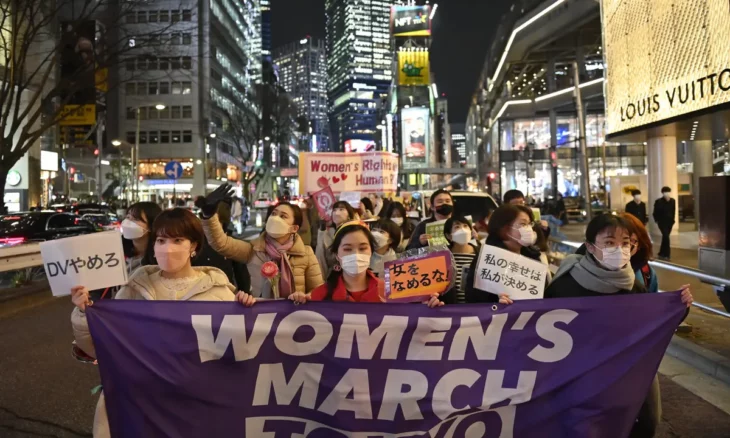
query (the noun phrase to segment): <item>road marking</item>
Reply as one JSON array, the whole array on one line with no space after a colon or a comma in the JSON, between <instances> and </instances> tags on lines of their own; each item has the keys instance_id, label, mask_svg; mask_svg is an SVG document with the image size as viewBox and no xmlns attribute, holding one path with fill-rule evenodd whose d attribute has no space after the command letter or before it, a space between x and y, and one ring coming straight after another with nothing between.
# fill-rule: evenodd
<instances>
[{"instance_id":1,"label":"road marking","mask_svg":"<svg viewBox=\"0 0 730 438\"><path fill-rule=\"evenodd\" d=\"M669 355L665 355L660 365L659 372L666 377L719 409L730 415L730 386L719 380L709 376L701 372L689 365Z\"/></svg>"}]
</instances>

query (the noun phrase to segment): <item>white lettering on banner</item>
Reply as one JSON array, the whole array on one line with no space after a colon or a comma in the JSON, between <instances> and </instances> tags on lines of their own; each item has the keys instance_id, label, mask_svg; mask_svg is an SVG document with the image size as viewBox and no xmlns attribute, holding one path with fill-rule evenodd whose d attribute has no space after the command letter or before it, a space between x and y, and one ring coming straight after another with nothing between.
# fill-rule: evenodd
<instances>
[{"instance_id":1,"label":"white lettering on banner","mask_svg":"<svg viewBox=\"0 0 730 438\"><path fill-rule=\"evenodd\" d=\"M370 397L368 369L348 369L345 374L320 406L318 410L326 414L334 416L339 411L352 411L357 419L372 419L372 405ZM348 397L351 392L353 394L352 399Z\"/></svg>"},{"instance_id":2,"label":"white lettering on banner","mask_svg":"<svg viewBox=\"0 0 730 438\"><path fill-rule=\"evenodd\" d=\"M90 290L104 289L108 287L121 286L127 283L127 272L122 245L122 238L120 232L110 231L65 238L40 243L40 250L46 274L54 296L70 295L72 287L83 286Z\"/></svg>"},{"instance_id":3,"label":"white lettering on banner","mask_svg":"<svg viewBox=\"0 0 730 438\"><path fill-rule=\"evenodd\" d=\"M399 167L398 160L398 155L387 152L367 152L363 153L300 153L299 158L300 166L299 171L300 193L304 194L316 192L328 186L336 193L351 191L361 191L382 193L387 192L395 192L397 188Z\"/></svg>"},{"instance_id":4,"label":"white lettering on banner","mask_svg":"<svg viewBox=\"0 0 730 438\"><path fill-rule=\"evenodd\" d=\"M276 347L283 353L295 356L305 356L319 353L325 348L332 338L333 332L332 324L322 315L318 313L310 311L297 311L288 315L279 323L274 340ZM298 342L294 340L294 335L298 329L303 326L310 326L314 331L314 336L308 341Z\"/></svg>"},{"instance_id":5,"label":"white lettering on banner","mask_svg":"<svg viewBox=\"0 0 730 438\"><path fill-rule=\"evenodd\" d=\"M502 332L507 320L507 314L494 314L489 323L486 331L484 331L479 317L465 317L461 318L460 328L456 331L449 353L448 360L464 360L469 342L470 341L479 360L494 360L496 357Z\"/></svg>"},{"instance_id":6,"label":"white lettering on banner","mask_svg":"<svg viewBox=\"0 0 730 438\"><path fill-rule=\"evenodd\" d=\"M446 419L451 413L461 410L471 409L470 405L466 405L458 409L454 407L451 401L454 390L459 386L465 386L471 388L481 376L479 373L471 369L455 369L447 373L440 379L435 388L432 399L433 412L442 420Z\"/></svg>"},{"instance_id":7,"label":"white lettering on banner","mask_svg":"<svg viewBox=\"0 0 730 438\"><path fill-rule=\"evenodd\" d=\"M277 430L277 426L284 424L301 423L301 434L291 436L306 437L316 431L321 434L325 430L351 438L409 438L425 436L444 438L465 438L464 435L456 435L458 429L464 425L468 425L468 438L473 436L495 438L513 438L516 409L516 406L505 406L492 410L485 410L459 415L455 415L441 422L428 430L420 431L410 431L396 434L370 431L352 431L335 428L315 421L292 417L246 417L245 422L245 436L260 438L275 438L279 436L272 430ZM486 425L483 420L485 416L497 415L501 424L501 430L486 430Z\"/></svg>"},{"instance_id":8,"label":"white lettering on banner","mask_svg":"<svg viewBox=\"0 0 730 438\"><path fill-rule=\"evenodd\" d=\"M427 396L428 388L428 379L424 374L418 371L412 370L390 369L387 376L382 398L382 402L378 416L378 419L390 421L394 421L399 405L401 408L402 414L405 420L422 420L423 418L418 402ZM408 388L408 391L403 391L404 386Z\"/></svg>"},{"instance_id":9,"label":"white lettering on banner","mask_svg":"<svg viewBox=\"0 0 730 438\"><path fill-rule=\"evenodd\" d=\"M262 314L257 317L249 339L246 338L245 315L225 315L218 332L218 336L214 338L212 326L212 315L191 315L192 325L195 331L198 343L200 360L204 362L221 359L232 342L236 362L252 359L258 354L260 348L270 331L276 314L272 313Z\"/></svg>"},{"instance_id":10,"label":"white lettering on banner","mask_svg":"<svg viewBox=\"0 0 730 438\"><path fill-rule=\"evenodd\" d=\"M383 342L383 346L380 358L396 360L400 344L408 324L408 316L385 316L380 325L370 333L366 315L346 314L343 318L343 322L339 332L335 353L335 357L348 359L352 357L352 348L357 339L358 359L373 359L378 346Z\"/></svg>"},{"instance_id":11,"label":"white lettering on banner","mask_svg":"<svg viewBox=\"0 0 730 438\"><path fill-rule=\"evenodd\" d=\"M420 317L409 346L407 354L406 360L441 360L443 355L443 346L438 346L428 345L428 343L443 342L446 332L451 328L452 322L452 318L440 318Z\"/></svg>"},{"instance_id":12,"label":"white lettering on banner","mask_svg":"<svg viewBox=\"0 0 730 438\"><path fill-rule=\"evenodd\" d=\"M489 370L486 375L486 381L482 401L482 408L487 408L508 399L510 400L510 405L514 405L530 401L532 396L537 376L537 371L520 371L516 388L503 388L505 370Z\"/></svg>"},{"instance_id":13,"label":"white lettering on banner","mask_svg":"<svg viewBox=\"0 0 730 438\"><path fill-rule=\"evenodd\" d=\"M491 245L483 245L479 254L474 277L474 288L498 295L507 293L513 300L528 299L537 299L543 297L548 270L547 266L540 262Z\"/></svg>"},{"instance_id":14,"label":"white lettering on banner","mask_svg":"<svg viewBox=\"0 0 730 438\"><path fill-rule=\"evenodd\" d=\"M299 406L304 408L315 409L315 406L324 364L300 363L289 381L287 382L282 363L276 364L261 364L257 377L252 406L262 406L270 404L270 394L273 387L277 406L289 406L300 391Z\"/></svg>"},{"instance_id":15,"label":"white lettering on banner","mask_svg":"<svg viewBox=\"0 0 730 438\"><path fill-rule=\"evenodd\" d=\"M554 344L553 348L546 348L540 345L536 346L528 355L531 359L545 363L551 363L559 361L567 357L572 350L573 344L572 336L566 331L555 327L555 323L559 322L568 324L574 320L579 314L572 310L562 309L550 311L540 316L536 325L536 333L543 339Z\"/></svg>"}]
</instances>

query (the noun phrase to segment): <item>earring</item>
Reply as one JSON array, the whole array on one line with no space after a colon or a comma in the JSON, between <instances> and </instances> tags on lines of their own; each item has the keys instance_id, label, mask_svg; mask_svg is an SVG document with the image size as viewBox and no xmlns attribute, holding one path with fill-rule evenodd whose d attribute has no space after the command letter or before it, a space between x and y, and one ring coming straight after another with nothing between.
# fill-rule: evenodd
<instances>
[{"instance_id":1,"label":"earring","mask_svg":"<svg viewBox=\"0 0 730 438\"><path fill-rule=\"evenodd\" d=\"M333 268L334 271L339 272L343 269L341 267L340 264L336 264Z\"/></svg>"},{"instance_id":2,"label":"earring","mask_svg":"<svg viewBox=\"0 0 730 438\"><path fill-rule=\"evenodd\" d=\"M196 255L196 251L193 251L191 254L191 258L194 258Z\"/></svg>"}]
</instances>

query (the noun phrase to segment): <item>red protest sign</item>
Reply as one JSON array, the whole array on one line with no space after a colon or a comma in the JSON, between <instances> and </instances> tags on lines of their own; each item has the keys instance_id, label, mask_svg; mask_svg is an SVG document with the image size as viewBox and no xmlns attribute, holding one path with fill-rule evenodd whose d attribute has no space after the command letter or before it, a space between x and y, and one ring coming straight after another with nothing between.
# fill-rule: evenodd
<instances>
[{"instance_id":1,"label":"red protest sign","mask_svg":"<svg viewBox=\"0 0 730 438\"><path fill-rule=\"evenodd\" d=\"M385 296L388 301L397 301L408 302L421 301L435 293L442 294L446 292L452 287L454 276L453 258L451 252L447 250L442 250L415 256L409 257L388 262L385 265Z\"/></svg>"},{"instance_id":2,"label":"red protest sign","mask_svg":"<svg viewBox=\"0 0 730 438\"><path fill-rule=\"evenodd\" d=\"M318 211L320 216L327 221L331 221L332 207L336 200L333 192L331 187L329 185L323 189L319 191L312 194L311 196Z\"/></svg>"}]
</instances>

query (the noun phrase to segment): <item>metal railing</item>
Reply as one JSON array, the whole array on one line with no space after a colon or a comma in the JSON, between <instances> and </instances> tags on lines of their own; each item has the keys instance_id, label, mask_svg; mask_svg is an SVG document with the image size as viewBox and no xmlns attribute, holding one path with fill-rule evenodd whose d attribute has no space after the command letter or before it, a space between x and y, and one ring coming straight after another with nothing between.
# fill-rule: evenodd
<instances>
[{"instance_id":1,"label":"metal railing","mask_svg":"<svg viewBox=\"0 0 730 438\"><path fill-rule=\"evenodd\" d=\"M699 270L671 263L653 260L648 263L652 267L671 271L696 278L703 282L714 285L721 286L730 287L730 279L714 276ZM560 241L551 239L551 243L558 253L565 252L560 250L561 247L566 248L572 248L574 253L583 243L571 241ZM728 318L730 318L730 313L718 309L699 302L694 301L692 305L709 312ZM562 258L553 256L553 260L560 262Z\"/></svg>"},{"instance_id":2,"label":"metal railing","mask_svg":"<svg viewBox=\"0 0 730 438\"><path fill-rule=\"evenodd\" d=\"M38 243L30 243L32 244L27 244L3 248L0 248L0 272L5 272L40 266L43 264L40 251L40 247Z\"/></svg>"}]
</instances>

